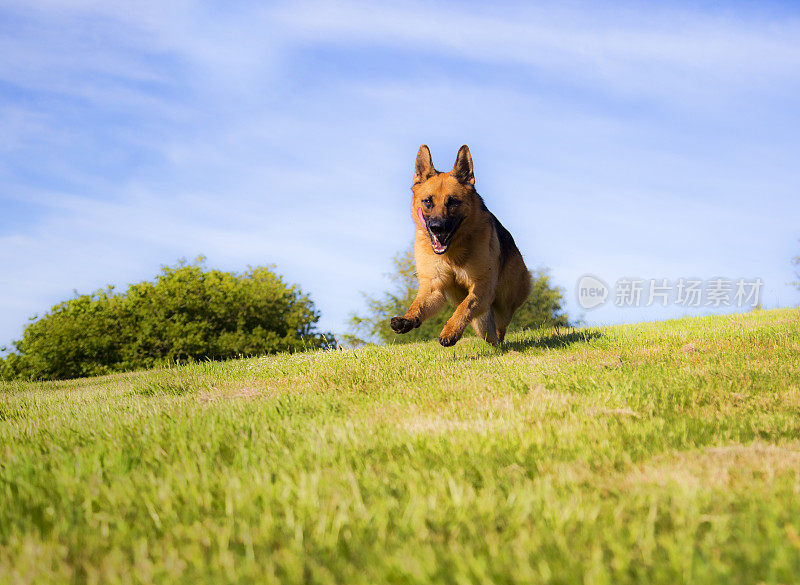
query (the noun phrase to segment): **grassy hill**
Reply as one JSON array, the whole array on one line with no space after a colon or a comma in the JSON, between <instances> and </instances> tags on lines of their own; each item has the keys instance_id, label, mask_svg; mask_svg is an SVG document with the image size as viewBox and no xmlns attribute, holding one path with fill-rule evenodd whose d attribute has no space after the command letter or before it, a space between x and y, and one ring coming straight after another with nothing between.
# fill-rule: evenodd
<instances>
[{"instance_id":1,"label":"grassy hill","mask_svg":"<svg viewBox=\"0 0 800 585\"><path fill-rule=\"evenodd\" d=\"M472 339L447 350L434 343L265 357L66 382L0 385L0 583L486 583L793 583L800 574L800 309L603 328L514 334L504 354Z\"/></svg>"}]
</instances>

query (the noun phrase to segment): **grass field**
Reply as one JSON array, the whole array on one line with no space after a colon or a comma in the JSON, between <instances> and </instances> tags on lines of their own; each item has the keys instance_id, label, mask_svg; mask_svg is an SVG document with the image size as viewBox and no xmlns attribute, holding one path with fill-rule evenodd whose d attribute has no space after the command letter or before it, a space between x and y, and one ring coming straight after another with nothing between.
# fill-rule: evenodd
<instances>
[{"instance_id":1,"label":"grass field","mask_svg":"<svg viewBox=\"0 0 800 585\"><path fill-rule=\"evenodd\" d=\"M274 356L64 382L0 385L0 583L586 583L797 583L800 579L800 309L604 328L537 332L513 335L504 353L471 339L446 350L435 343Z\"/></svg>"}]
</instances>

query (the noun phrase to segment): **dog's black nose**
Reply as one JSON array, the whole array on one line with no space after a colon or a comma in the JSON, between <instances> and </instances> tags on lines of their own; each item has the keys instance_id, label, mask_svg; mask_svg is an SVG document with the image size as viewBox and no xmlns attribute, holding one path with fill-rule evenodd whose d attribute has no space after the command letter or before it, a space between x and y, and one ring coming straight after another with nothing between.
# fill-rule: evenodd
<instances>
[{"instance_id":1,"label":"dog's black nose","mask_svg":"<svg viewBox=\"0 0 800 585\"><path fill-rule=\"evenodd\" d=\"M427 222L428 227L433 234L438 237L442 237L448 234L448 223L446 220L439 218L430 218Z\"/></svg>"}]
</instances>

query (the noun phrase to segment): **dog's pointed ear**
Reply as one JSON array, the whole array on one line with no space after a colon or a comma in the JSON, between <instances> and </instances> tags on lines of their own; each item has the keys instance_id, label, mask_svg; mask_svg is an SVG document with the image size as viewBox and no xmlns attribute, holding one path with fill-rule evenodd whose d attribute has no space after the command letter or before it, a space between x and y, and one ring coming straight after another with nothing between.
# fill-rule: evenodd
<instances>
[{"instance_id":1,"label":"dog's pointed ear","mask_svg":"<svg viewBox=\"0 0 800 585\"><path fill-rule=\"evenodd\" d=\"M459 151L451 174L462 184L474 185L475 181L473 171L473 163L470 151L468 145L462 145Z\"/></svg>"},{"instance_id":2,"label":"dog's pointed ear","mask_svg":"<svg viewBox=\"0 0 800 585\"><path fill-rule=\"evenodd\" d=\"M415 166L415 172L413 182L415 185L423 182L438 172L434 168L430 151L427 145L424 144L420 146L417 156Z\"/></svg>"}]
</instances>

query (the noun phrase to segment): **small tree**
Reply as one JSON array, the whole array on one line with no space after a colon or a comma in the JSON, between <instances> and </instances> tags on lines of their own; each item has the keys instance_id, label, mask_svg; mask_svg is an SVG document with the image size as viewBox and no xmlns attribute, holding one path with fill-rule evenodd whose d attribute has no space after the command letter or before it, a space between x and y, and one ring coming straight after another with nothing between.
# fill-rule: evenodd
<instances>
[{"instance_id":1,"label":"small tree","mask_svg":"<svg viewBox=\"0 0 800 585\"><path fill-rule=\"evenodd\" d=\"M0 362L0 374L3 378L44 379L63 379L151 367L159 363L209 359L214 360L323 347L333 342L332 336L314 331L319 317L310 298L295 285L289 286L269 267L253 267L241 274L205 269L202 256L192 263L181 262L173 267L164 266L154 281L130 285L126 292L117 295L112 287L60 303L26 327L22 339L14 343L15 351Z\"/></svg>"},{"instance_id":2,"label":"small tree","mask_svg":"<svg viewBox=\"0 0 800 585\"><path fill-rule=\"evenodd\" d=\"M413 253L412 249L396 254L393 260L395 270L388 275L394 285L393 289L378 297L374 297L364 294L366 309L365 315L353 313L349 321L351 334L343 336L350 345L360 345L374 341L388 343L404 343L437 338L454 308L450 305L435 316L422 323L420 327L400 336L389 328L389 320L394 316L403 315L412 303L417 293L417 281ZM560 288L552 286L546 270L531 271L533 283L531 295L515 314L508 331L530 328L536 328L568 325L568 317L563 311L563 293Z\"/></svg>"}]
</instances>

